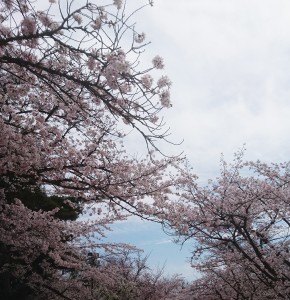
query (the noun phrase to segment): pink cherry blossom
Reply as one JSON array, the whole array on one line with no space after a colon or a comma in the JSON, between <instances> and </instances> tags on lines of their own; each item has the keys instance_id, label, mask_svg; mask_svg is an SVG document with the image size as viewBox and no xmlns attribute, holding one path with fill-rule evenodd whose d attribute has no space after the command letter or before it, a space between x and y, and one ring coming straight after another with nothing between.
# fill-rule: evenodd
<instances>
[{"instance_id":1,"label":"pink cherry blossom","mask_svg":"<svg viewBox=\"0 0 290 300\"><path fill-rule=\"evenodd\" d=\"M123 0L113 0L113 4L117 7L118 10L121 9L123 2Z\"/></svg>"},{"instance_id":2,"label":"pink cherry blossom","mask_svg":"<svg viewBox=\"0 0 290 300\"><path fill-rule=\"evenodd\" d=\"M140 43L144 42L146 36L144 32L140 33L142 34L136 34L134 38L134 39L136 43Z\"/></svg>"},{"instance_id":3,"label":"pink cherry blossom","mask_svg":"<svg viewBox=\"0 0 290 300\"><path fill-rule=\"evenodd\" d=\"M238 153L233 164L228 165L225 161L221 160L222 173L216 182L212 181L208 187L197 187L194 181L189 177L193 176L188 172L188 180L180 182L180 200L176 202L175 207L169 209L166 219L170 221L181 241L193 239L193 247L192 266L201 272L201 278L191 284L192 299L285 299L289 298L289 278L290 270L289 261L290 257L289 244L289 186L290 172L289 163L268 165L257 162L242 162L242 153ZM241 174L253 174L247 176Z\"/></svg>"},{"instance_id":4,"label":"pink cherry blossom","mask_svg":"<svg viewBox=\"0 0 290 300\"><path fill-rule=\"evenodd\" d=\"M172 83L171 83L170 79L166 76L162 76L159 80L158 78L157 85L159 88L170 87Z\"/></svg>"},{"instance_id":5,"label":"pink cherry blossom","mask_svg":"<svg viewBox=\"0 0 290 300\"><path fill-rule=\"evenodd\" d=\"M162 105L163 106L167 108L171 107L170 96L170 92L167 90L163 90L165 91L161 91L160 96L160 101Z\"/></svg>"},{"instance_id":6,"label":"pink cherry blossom","mask_svg":"<svg viewBox=\"0 0 290 300\"><path fill-rule=\"evenodd\" d=\"M164 65L163 58L158 55L154 57L152 61L153 65L156 69L163 69L164 67Z\"/></svg>"},{"instance_id":7,"label":"pink cherry blossom","mask_svg":"<svg viewBox=\"0 0 290 300\"><path fill-rule=\"evenodd\" d=\"M184 158L162 156L158 150L159 144L167 140L168 133L165 122L157 120L163 107L169 107L169 79L163 79L154 87L153 69L150 65L143 69L135 62L143 57L136 50L136 42L144 38L145 34L136 40L136 33L125 14L97 1L83 4L72 1L65 6L52 5L55 1L6 0L1 2L0 53L0 101L1 105L0 124L0 278L0 294L19 292L14 298L49 299L188 299L188 289L181 289L184 283L179 277L165 278L148 270L145 260L135 255L138 251L135 247L121 243L107 243L105 233L113 222L125 220L131 215L162 223L170 206L170 199L177 198L176 186L186 180L183 169ZM124 127L128 127L141 137L148 155L141 158L127 151ZM71 207L79 217L75 220L59 218L60 212ZM156 68L163 68L163 60L157 56L153 61ZM46 207L44 198L57 202L55 196L61 203ZM113 1L112 4L121 9L122 1ZM30 295L20 294L23 287ZM123 40L123 36L131 36L132 40Z\"/></svg>"},{"instance_id":8,"label":"pink cherry blossom","mask_svg":"<svg viewBox=\"0 0 290 300\"><path fill-rule=\"evenodd\" d=\"M36 32L36 22L34 18L32 17L26 16L21 23L21 26L22 32L24 35L35 34Z\"/></svg>"},{"instance_id":9,"label":"pink cherry blossom","mask_svg":"<svg viewBox=\"0 0 290 300\"><path fill-rule=\"evenodd\" d=\"M153 77L151 75L147 74L141 77L142 86L143 85L146 89L150 89L152 87L153 83Z\"/></svg>"}]
</instances>

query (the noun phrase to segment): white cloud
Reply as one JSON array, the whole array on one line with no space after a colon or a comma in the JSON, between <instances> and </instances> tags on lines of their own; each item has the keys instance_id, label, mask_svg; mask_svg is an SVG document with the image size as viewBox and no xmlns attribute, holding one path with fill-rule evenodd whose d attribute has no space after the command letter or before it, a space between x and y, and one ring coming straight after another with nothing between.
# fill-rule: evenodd
<instances>
[{"instance_id":1,"label":"white cloud","mask_svg":"<svg viewBox=\"0 0 290 300\"><path fill-rule=\"evenodd\" d=\"M289 148L288 131L290 123L288 116L290 105L290 90L289 86L290 76L290 2L285 0L195 0L189 1L157 0L153 9L147 9L143 19L139 19L138 26L144 28L152 42L147 57L156 53L163 55L167 66L166 70L173 82L173 109L166 111L165 114L176 140L186 139L180 149L184 149L199 174L209 176L216 173L220 153L224 152L227 156L231 155L246 142L247 148L247 159L286 160Z\"/></svg>"},{"instance_id":2,"label":"white cloud","mask_svg":"<svg viewBox=\"0 0 290 300\"><path fill-rule=\"evenodd\" d=\"M172 240L170 239L163 239L155 242L156 245L171 244L172 242Z\"/></svg>"}]
</instances>

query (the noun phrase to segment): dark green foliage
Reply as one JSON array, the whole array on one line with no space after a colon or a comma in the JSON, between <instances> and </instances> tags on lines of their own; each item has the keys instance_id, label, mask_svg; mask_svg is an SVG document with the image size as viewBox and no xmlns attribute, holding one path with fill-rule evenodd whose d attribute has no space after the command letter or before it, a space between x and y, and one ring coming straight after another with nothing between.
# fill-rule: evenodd
<instances>
[{"instance_id":1,"label":"dark green foliage","mask_svg":"<svg viewBox=\"0 0 290 300\"><path fill-rule=\"evenodd\" d=\"M69 220L76 220L82 211L78 200L72 197L49 196L38 186L31 180L20 180L11 174L3 178L0 179L0 189L4 189L5 199L5 203L13 203L17 197L20 201L28 208L34 211L50 211L56 208L60 209L53 217L66 221ZM34 292L25 281L25 277L20 281L12 275L11 268L15 265L24 263L17 260L17 253L9 246L0 243L0 300L16 300L20 299L27 300L38 299ZM42 270L38 270L39 266L39 262L35 260L35 266L32 266L39 275ZM69 205L65 203L65 200L69 200L76 206L73 208ZM5 272L3 268L5 265L10 267Z\"/></svg>"},{"instance_id":2,"label":"dark green foliage","mask_svg":"<svg viewBox=\"0 0 290 300\"><path fill-rule=\"evenodd\" d=\"M19 199L26 207L34 211L42 210L45 211L50 211L56 208L59 208L59 210L55 215L55 217L64 220L76 220L82 210L77 199L72 197L60 197L55 195L49 196L39 187L32 183L28 181L24 183L18 183L14 176L10 176L9 180L5 179L0 179L0 188L4 188L6 201L9 203L13 203L15 200L15 198ZM66 204L66 200L69 200L76 205L76 208L72 208L70 205ZM11 190L11 183L15 187Z\"/></svg>"}]
</instances>

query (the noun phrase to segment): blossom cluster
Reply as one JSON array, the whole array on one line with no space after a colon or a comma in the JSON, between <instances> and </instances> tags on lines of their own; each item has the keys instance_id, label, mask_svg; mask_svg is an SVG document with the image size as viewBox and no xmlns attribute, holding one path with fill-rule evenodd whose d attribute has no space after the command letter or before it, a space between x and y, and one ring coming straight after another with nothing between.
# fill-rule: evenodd
<instances>
[{"instance_id":1,"label":"blossom cluster","mask_svg":"<svg viewBox=\"0 0 290 300\"><path fill-rule=\"evenodd\" d=\"M36 22L34 18L29 16L25 18L24 18L21 23L21 28L22 32L24 35L28 35L35 34L37 29L36 24Z\"/></svg>"},{"instance_id":2,"label":"blossom cluster","mask_svg":"<svg viewBox=\"0 0 290 300\"><path fill-rule=\"evenodd\" d=\"M123 0L113 0L113 3L117 8L119 10L122 8Z\"/></svg>"},{"instance_id":3,"label":"blossom cluster","mask_svg":"<svg viewBox=\"0 0 290 300\"><path fill-rule=\"evenodd\" d=\"M163 58L158 55L154 57L152 61L153 65L156 69L163 69L164 67L164 65Z\"/></svg>"},{"instance_id":4,"label":"blossom cluster","mask_svg":"<svg viewBox=\"0 0 290 300\"><path fill-rule=\"evenodd\" d=\"M126 74L130 72L130 66L128 62L126 60L126 56L124 51L120 49L115 53L110 53L107 57L107 65L105 69L104 69L102 73L105 77L107 81L108 86L114 90L114 89L118 89L119 85L118 83L118 79L122 78L124 74Z\"/></svg>"},{"instance_id":5,"label":"blossom cluster","mask_svg":"<svg viewBox=\"0 0 290 300\"><path fill-rule=\"evenodd\" d=\"M140 43L144 42L146 36L144 32L140 33L142 34L136 34L134 38L134 39L136 43Z\"/></svg>"},{"instance_id":6,"label":"blossom cluster","mask_svg":"<svg viewBox=\"0 0 290 300\"><path fill-rule=\"evenodd\" d=\"M161 92L160 95L160 101L162 105L163 106L167 108L171 107L170 97L170 93L169 90L165 90Z\"/></svg>"},{"instance_id":7,"label":"blossom cluster","mask_svg":"<svg viewBox=\"0 0 290 300\"><path fill-rule=\"evenodd\" d=\"M142 85L147 89L150 89L152 87L153 83L153 77L149 74L145 74L147 75L143 75L141 78Z\"/></svg>"}]
</instances>

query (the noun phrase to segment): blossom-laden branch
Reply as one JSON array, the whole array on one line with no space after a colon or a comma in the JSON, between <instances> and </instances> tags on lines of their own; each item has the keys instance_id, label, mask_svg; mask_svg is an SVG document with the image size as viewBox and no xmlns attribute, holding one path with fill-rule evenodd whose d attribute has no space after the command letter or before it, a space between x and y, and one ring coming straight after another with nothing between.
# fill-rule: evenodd
<instances>
[{"instance_id":1,"label":"blossom-laden branch","mask_svg":"<svg viewBox=\"0 0 290 300\"><path fill-rule=\"evenodd\" d=\"M52 0L47 9L37 10L34 3L23 1L3 1L1 13L0 43L1 109L0 129L1 135L1 174L12 174L24 180L36 177L39 185L43 184L52 186L58 194L73 195L78 191L78 196L87 201L109 199L111 204L124 200L134 207L136 201L145 196L158 197L170 184L160 180L165 169L178 159L161 159L160 161L129 159L122 145L124 135L124 125L120 127L120 122L124 122L138 131L144 138L148 147L158 148L156 142L166 138L167 130L163 131L163 123L158 122L158 115L163 106L170 106L169 94L170 80L163 75L154 86L150 71L154 68L159 69L163 68L162 58L158 56L153 59L153 66L145 70L138 70L138 61L133 57L141 55L138 43L143 42L145 35L136 33L134 25L129 25L125 12L121 7L122 1L114 1L113 6L88 3L81 7L74 7L74 2L60 2L57 9ZM129 36L134 40L126 50L121 43Z\"/></svg>"},{"instance_id":2,"label":"blossom-laden branch","mask_svg":"<svg viewBox=\"0 0 290 300\"><path fill-rule=\"evenodd\" d=\"M203 276L192 284L193 299L289 299L290 293L290 227L289 192L290 172L289 163L268 165L257 162L242 162L242 153L238 153L234 165L229 165L222 159L222 175L216 182L212 181L208 187L201 188L196 186L189 172L188 179L179 185L180 193L180 198L167 212L167 219L174 228L179 241L194 240L194 246L192 260L192 266L200 271Z\"/></svg>"},{"instance_id":3,"label":"blossom-laden branch","mask_svg":"<svg viewBox=\"0 0 290 300\"><path fill-rule=\"evenodd\" d=\"M148 68L142 70L139 63L146 45L144 33L138 33L128 17L124 1L83 1L79 7L77 1L57 1L3 0L0 4L0 169L1 178L0 221L1 272L6 292L13 289L20 291L24 285L32 296L53 299L106 299L91 286L106 287L117 272L108 273L96 266L88 266L87 253L117 254L117 250L131 248L127 245L115 245L102 242L105 232L114 221L123 220L132 215L163 223L163 204L168 205L170 197L175 196L174 186L182 176L182 159L177 157L153 159L153 152L158 152L158 141L167 140L168 132L160 116L161 109L171 107L170 94L171 81L163 75L155 81L152 74L165 66L161 56L154 57ZM56 196L67 205L76 205L69 199L76 199L80 211L86 213L82 220L72 221L57 218L58 208L48 211L42 209L43 205L36 205L32 210L23 204L19 190L32 190L45 189L49 199ZM141 160L125 152L127 147L123 142L127 126L143 136L149 155ZM20 195L11 200L7 195Z\"/></svg>"}]
</instances>

